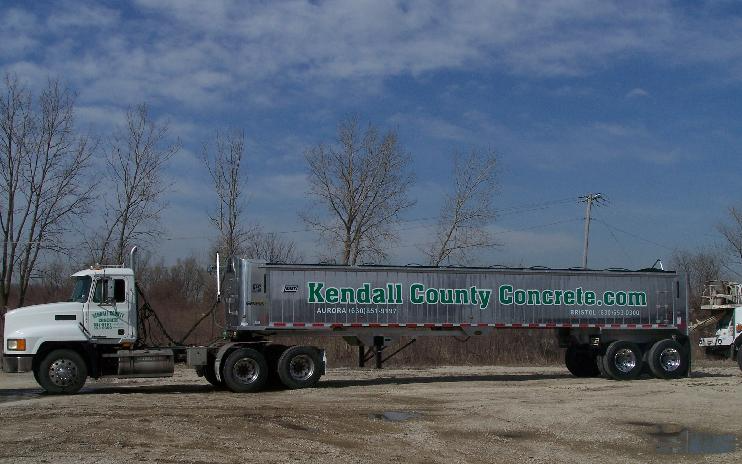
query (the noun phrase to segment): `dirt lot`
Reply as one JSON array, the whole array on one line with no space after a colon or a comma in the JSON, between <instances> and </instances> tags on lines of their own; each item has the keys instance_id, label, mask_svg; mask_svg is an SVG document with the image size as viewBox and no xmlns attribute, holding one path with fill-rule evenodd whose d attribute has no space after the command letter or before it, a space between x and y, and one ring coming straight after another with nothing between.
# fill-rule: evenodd
<instances>
[{"instance_id":1,"label":"dirt lot","mask_svg":"<svg viewBox=\"0 0 742 464\"><path fill-rule=\"evenodd\" d=\"M58 398L41 394L30 374L0 374L0 461L19 463L58 462L91 463L143 462L237 463L254 462L421 462L742 462L742 405L742 374L732 363L722 367L698 367L693 377L672 382L650 379L628 382L573 378L561 367L447 367L424 369L364 370L332 369L317 388L297 391L275 391L244 395L215 390L188 370L180 368L171 380L90 381L79 395ZM703 450L730 451L725 454L689 454Z\"/></svg>"}]
</instances>

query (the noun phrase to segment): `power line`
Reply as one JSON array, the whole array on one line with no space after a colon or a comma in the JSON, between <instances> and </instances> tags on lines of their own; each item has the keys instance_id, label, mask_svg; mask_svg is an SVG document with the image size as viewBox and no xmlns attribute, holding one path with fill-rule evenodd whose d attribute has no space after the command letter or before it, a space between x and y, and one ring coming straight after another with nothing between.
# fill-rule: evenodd
<instances>
[{"instance_id":1,"label":"power line","mask_svg":"<svg viewBox=\"0 0 742 464\"><path fill-rule=\"evenodd\" d=\"M675 251L675 249L651 240L645 238L634 233L621 229L610 224L601 219L595 218L593 219L602 223L608 227L625 234L631 236L635 238L654 245L665 249L671 251Z\"/></svg>"}]
</instances>

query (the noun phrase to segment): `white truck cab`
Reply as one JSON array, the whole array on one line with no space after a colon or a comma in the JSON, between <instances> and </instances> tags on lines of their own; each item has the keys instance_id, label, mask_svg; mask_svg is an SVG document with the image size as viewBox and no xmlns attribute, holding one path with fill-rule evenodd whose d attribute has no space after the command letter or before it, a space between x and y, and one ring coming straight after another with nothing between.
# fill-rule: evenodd
<instances>
[{"instance_id":1,"label":"white truck cab","mask_svg":"<svg viewBox=\"0 0 742 464\"><path fill-rule=\"evenodd\" d=\"M699 346L704 348L707 354L718 357L737 359L740 369L742 369L742 284L728 281L708 281L702 297L707 302L701 306L702 310L711 311L714 315L708 321L717 321L714 335L710 337L703 337L699 339Z\"/></svg>"},{"instance_id":2,"label":"white truck cab","mask_svg":"<svg viewBox=\"0 0 742 464\"><path fill-rule=\"evenodd\" d=\"M138 321L137 290L133 269L120 266L95 266L73 274L74 288L69 301L23 307L9 311L5 315L3 370L7 372L24 372L32 370L41 386L51 393L70 393L80 389L88 376L95 378L108 376L123 377L159 377L173 375L173 352L169 349L150 349L136 350ZM135 253L132 249L132 264Z\"/></svg>"}]
</instances>

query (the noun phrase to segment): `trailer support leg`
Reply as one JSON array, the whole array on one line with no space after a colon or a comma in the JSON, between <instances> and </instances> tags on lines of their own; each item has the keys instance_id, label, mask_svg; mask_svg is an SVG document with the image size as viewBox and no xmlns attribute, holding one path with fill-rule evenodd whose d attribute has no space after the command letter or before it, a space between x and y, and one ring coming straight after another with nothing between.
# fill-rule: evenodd
<instances>
[{"instance_id":1,"label":"trailer support leg","mask_svg":"<svg viewBox=\"0 0 742 464\"><path fill-rule=\"evenodd\" d=\"M384 337L376 336L374 338L374 343L375 365L376 369L381 369L383 363L382 356L382 352L384 348Z\"/></svg>"},{"instance_id":2,"label":"trailer support leg","mask_svg":"<svg viewBox=\"0 0 742 464\"><path fill-rule=\"evenodd\" d=\"M365 348L363 345L359 345L358 348L358 367L364 368L365 364L366 358Z\"/></svg>"}]
</instances>

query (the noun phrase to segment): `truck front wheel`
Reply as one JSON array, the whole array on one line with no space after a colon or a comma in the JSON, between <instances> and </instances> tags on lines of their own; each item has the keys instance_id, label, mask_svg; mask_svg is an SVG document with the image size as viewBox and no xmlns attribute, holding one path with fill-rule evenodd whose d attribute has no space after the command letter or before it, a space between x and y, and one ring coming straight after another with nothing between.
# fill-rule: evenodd
<instances>
[{"instance_id":1,"label":"truck front wheel","mask_svg":"<svg viewBox=\"0 0 742 464\"><path fill-rule=\"evenodd\" d=\"M87 376L87 367L85 362L81 355L72 350L66 349L53 350L43 358L34 372L35 377L43 389L51 394L73 394L79 391L85 383Z\"/></svg>"},{"instance_id":2,"label":"truck front wheel","mask_svg":"<svg viewBox=\"0 0 742 464\"><path fill-rule=\"evenodd\" d=\"M278 374L283 384L290 389L295 389L312 387L317 383L323 372L322 365L322 358L319 350L313 347L307 346L293 346L284 351L279 359L277 368Z\"/></svg>"},{"instance_id":3,"label":"truck front wheel","mask_svg":"<svg viewBox=\"0 0 742 464\"><path fill-rule=\"evenodd\" d=\"M603 367L608 377L617 380L631 380L635 379L640 375L643 366L642 353L639 347L634 343L626 341L614 341L609 345L603 358Z\"/></svg>"},{"instance_id":4,"label":"truck front wheel","mask_svg":"<svg viewBox=\"0 0 742 464\"><path fill-rule=\"evenodd\" d=\"M267 381L268 375L268 369L265 357L259 352L253 349L247 348L241 348L232 352L227 358L224 363L222 373L222 378L229 389L234 392L240 393L255 392L261 390Z\"/></svg>"},{"instance_id":5,"label":"truck front wheel","mask_svg":"<svg viewBox=\"0 0 742 464\"><path fill-rule=\"evenodd\" d=\"M655 377L663 379L674 379L682 377L686 374L688 365L688 359L683 348L677 341L670 339L665 339L656 342L649 351L647 360L651 371Z\"/></svg>"}]
</instances>

